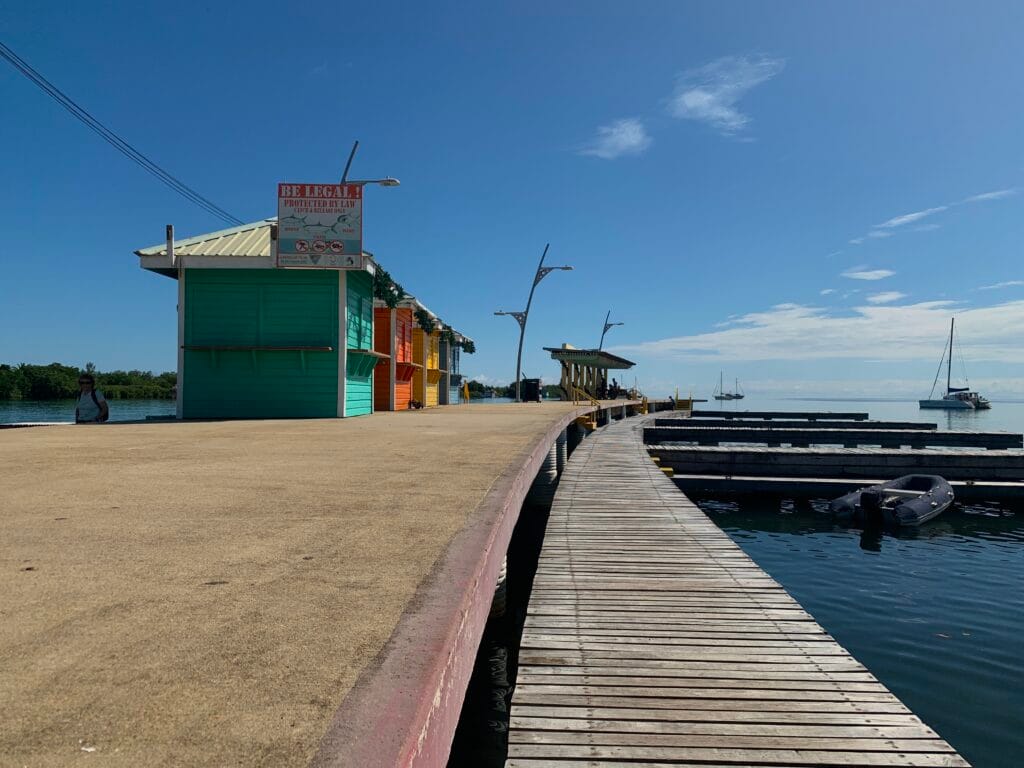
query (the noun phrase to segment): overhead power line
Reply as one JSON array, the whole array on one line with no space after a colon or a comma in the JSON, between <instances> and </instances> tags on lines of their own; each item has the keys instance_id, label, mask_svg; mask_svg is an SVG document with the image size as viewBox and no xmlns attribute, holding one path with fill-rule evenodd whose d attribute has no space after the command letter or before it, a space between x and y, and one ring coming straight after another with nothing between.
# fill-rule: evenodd
<instances>
[{"instance_id":1,"label":"overhead power line","mask_svg":"<svg viewBox=\"0 0 1024 768\"><path fill-rule=\"evenodd\" d=\"M0 55L9 62L23 75L56 101L77 119L127 157L157 178L167 186L204 210L230 224L239 225L243 222L190 187L176 178L96 119L86 110L61 91L4 44L0 41Z\"/></svg>"}]
</instances>

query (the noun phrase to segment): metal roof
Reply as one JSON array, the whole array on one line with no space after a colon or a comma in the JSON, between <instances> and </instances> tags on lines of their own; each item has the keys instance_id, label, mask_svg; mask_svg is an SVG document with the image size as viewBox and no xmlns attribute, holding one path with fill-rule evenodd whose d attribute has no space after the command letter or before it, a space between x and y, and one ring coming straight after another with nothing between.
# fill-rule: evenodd
<instances>
[{"instance_id":1,"label":"metal roof","mask_svg":"<svg viewBox=\"0 0 1024 768\"><path fill-rule=\"evenodd\" d=\"M175 256L236 256L240 257L253 256L269 257L271 253L270 244L270 228L278 221L275 217L227 229L174 241ZM139 256L166 256L166 242L157 245L137 250L135 254Z\"/></svg>"},{"instance_id":2,"label":"metal roof","mask_svg":"<svg viewBox=\"0 0 1024 768\"><path fill-rule=\"evenodd\" d=\"M627 369L633 367L635 363L602 350L592 349L580 349L569 347L560 347L552 348L545 346L545 350L550 352L553 359L563 361L609 369Z\"/></svg>"}]
</instances>

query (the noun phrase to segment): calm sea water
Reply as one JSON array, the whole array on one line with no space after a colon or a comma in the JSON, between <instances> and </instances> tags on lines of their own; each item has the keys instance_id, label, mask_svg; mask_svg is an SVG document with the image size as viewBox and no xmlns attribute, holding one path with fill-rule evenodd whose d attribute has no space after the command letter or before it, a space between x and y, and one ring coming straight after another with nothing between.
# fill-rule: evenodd
<instances>
[{"instance_id":1,"label":"calm sea water","mask_svg":"<svg viewBox=\"0 0 1024 768\"><path fill-rule=\"evenodd\" d=\"M970 507L957 506L918 529L896 534L870 535L834 526L827 512L827 500L798 503L754 498L740 502L695 498L696 502L762 567L781 583L827 630L912 709L978 768L1012 768L1024 763L1024 510L982 505ZM874 419L938 421L940 429L963 429L1024 431L1024 403L995 403L991 411L960 413L918 410L915 403L847 401L765 400L746 399L742 405L729 403L727 409L868 411Z\"/></svg>"},{"instance_id":2,"label":"calm sea water","mask_svg":"<svg viewBox=\"0 0 1024 768\"><path fill-rule=\"evenodd\" d=\"M69 422L74 420L75 400L59 400L57 401L0 401L0 423L35 422ZM127 421L142 420L150 416L167 416L175 414L175 403L171 400L110 400L109 404L110 412L110 421Z\"/></svg>"},{"instance_id":3,"label":"calm sea water","mask_svg":"<svg viewBox=\"0 0 1024 768\"><path fill-rule=\"evenodd\" d=\"M59 401L0 401L0 424L23 422L55 422L74 421L75 400L61 400ZM175 412L174 400L114 400L110 402L110 421L132 421L145 419L149 416L173 416ZM499 404L514 402L507 398L488 398L470 401L474 404Z\"/></svg>"}]
</instances>

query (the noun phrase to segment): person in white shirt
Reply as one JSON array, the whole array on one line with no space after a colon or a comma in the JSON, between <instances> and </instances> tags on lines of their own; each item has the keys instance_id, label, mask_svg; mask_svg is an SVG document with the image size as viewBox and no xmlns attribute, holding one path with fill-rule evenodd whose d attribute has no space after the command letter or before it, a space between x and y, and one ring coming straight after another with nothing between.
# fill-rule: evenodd
<instances>
[{"instance_id":1,"label":"person in white shirt","mask_svg":"<svg viewBox=\"0 0 1024 768\"><path fill-rule=\"evenodd\" d=\"M94 377L90 374L86 373L79 376L78 384L81 390L76 404L75 419L75 424L88 423L99 423L106 422L109 417L109 408L102 392L96 390Z\"/></svg>"}]
</instances>

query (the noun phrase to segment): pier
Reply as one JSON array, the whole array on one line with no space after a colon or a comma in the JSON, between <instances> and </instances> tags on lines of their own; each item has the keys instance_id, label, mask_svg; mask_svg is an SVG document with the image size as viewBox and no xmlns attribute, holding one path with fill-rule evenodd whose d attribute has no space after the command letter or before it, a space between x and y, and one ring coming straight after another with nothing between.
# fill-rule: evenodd
<instances>
[{"instance_id":1,"label":"pier","mask_svg":"<svg viewBox=\"0 0 1024 768\"><path fill-rule=\"evenodd\" d=\"M65 765L84 758L115 766L244 765L359 767L443 766L507 544L524 496L561 435L580 418L596 412L600 425L638 409L638 403L620 400L595 406L564 403L447 406L423 411L383 412L366 419L181 422L16 429L0 434L5 508L0 525L3 588L0 592L0 655L7 706L0 738L0 764Z\"/></svg>"},{"instance_id":2,"label":"pier","mask_svg":"<svg viewBox=\"0 0 1024 768\"><path fill-rule=\"evenodd\" d=\"M569 460L555 495L524 630L516 689L512 703L507 768L595 768L672 766L965 766L969 764L881 684L672 484L647 454L636 419L615 423L584 441Z\"/></svg>"}]
</instances>

